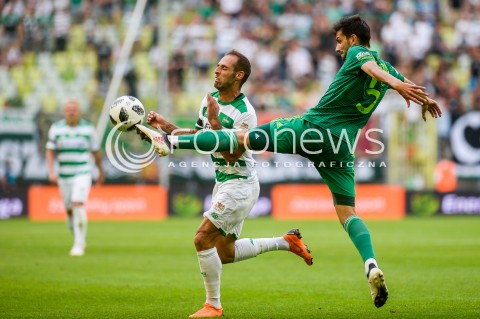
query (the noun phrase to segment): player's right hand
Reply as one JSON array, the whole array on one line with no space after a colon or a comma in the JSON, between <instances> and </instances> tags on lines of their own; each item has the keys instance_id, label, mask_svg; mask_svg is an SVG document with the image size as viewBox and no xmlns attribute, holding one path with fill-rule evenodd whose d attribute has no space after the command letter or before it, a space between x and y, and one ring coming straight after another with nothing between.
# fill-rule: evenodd
<instances>
[{"instance_id":1,"label":"player's right hand","mask_svg":"<svg viewBox=\"0 0 480 319\"><path fill-rule=\"evenodd\" d=\"M435 118L441 117L442 113L442 112L438 104L435 100L428 98L427 97L427 101L423 104L422 105L422 112L421 110L423 120L426 121L426 112L429 112L432 117Z\"/></svg>"}]
</instances>

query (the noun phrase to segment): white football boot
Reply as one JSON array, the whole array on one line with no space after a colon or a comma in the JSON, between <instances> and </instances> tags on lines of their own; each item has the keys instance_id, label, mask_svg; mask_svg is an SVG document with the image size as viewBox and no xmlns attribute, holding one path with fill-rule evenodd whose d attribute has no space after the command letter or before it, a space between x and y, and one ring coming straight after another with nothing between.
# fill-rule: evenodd
<instances>
[{"instance_id":1,"label":"white football boot","mask_svg":"<svg viewBox=\"0 0 480 319\"><path fill-rule=\"evenodd\" d=\"M378 308L383 306L387 300L388 296L388 290L385 281L383 273L379 268L375 267L370 269L368 277L368 281L371 293L372 300L373 300L376 307Z\"/></svg>"},{"instance_id":2,"label":"white football boot","mask_svg":"<svg viewBox=\"0 0 480 319\"><path fill-rule=\"evenodd\" d=\"M85 252L85 250L83 246L79 245L74 245L70 251L69 254L70 256L81 257L79 256L84 256Z\"/></svg>"},{"instance_id":3,"label":"white football boot","mask_svg":"<svg viewBox=\"0 0 480 319\"><path fill-rule=\"evenodd\" d=\"M171 145L169 141L166 133L150 129L140 124L136 124L136 129L137 133L141 136L141 138L147 141L152 144L157 154L162 157L166 156L170 153L171 149Z\"/></svg>"}]
</instances>

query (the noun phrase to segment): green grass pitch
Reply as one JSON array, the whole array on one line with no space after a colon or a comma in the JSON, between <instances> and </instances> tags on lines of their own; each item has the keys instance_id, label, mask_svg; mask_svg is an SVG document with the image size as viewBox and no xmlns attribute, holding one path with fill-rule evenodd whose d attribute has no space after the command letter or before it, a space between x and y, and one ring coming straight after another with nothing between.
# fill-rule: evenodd
<instances>
[{"instance_id":1,"label":"green grass pitch","mask_svg":"<svg viewBox=\"0 0 480 319\"><path fill-rule=\"evenodd\" d=\"M373 238L378 261L385 274L390 293L389 300L384 307L376 309L371 301L361 259L339 223L335 221L278 221L267 218L246 220L242 237L268 237L281 235L293 227L299 227L314 256L314 266L308 267L298 256L285 252L271 252L240 263L224 265L222 277L222 304L227 318L480 318L480 217L437 217L433 218L408 218L402 221L366 221ZM161 222L91 222L89 226L88 249L85 257L68 257L72 239L64 223L56 222L31 222L25 219L0 221L0 318L183 318L199 309L204 301L203 281L199 271L192 237L201 219L173 219Z\"/></svg>"}]
</instances>

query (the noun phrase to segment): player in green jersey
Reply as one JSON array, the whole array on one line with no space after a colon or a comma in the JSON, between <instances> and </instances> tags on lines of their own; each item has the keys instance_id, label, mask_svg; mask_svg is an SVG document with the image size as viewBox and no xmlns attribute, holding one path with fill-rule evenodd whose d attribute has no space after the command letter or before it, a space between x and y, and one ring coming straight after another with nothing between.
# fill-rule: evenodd
<instances>
[{"instance_id":1,"label":"player in green jersey","mask_svg":"<svg viewBox=\"0 0 480 319\"><path fill-rule=\"evenodd\" d=\"M355 213L355 181L353 163L354 158L352 146L359 131L363 128L389 88L396 90L406 101L409 107L410 100L420 105L423 119L426 120L426 111L434 118L441 116L441 111L436 101L428 97L424 87L415 84L396 71L391 64L380 59L377 53L370 50L370 28L362 18L356 15L343 18L334 25L336 41L336 52L340 54L344 63L336 75L335 79L317 105L309 110L303 115L291 118L281 118L247 131L240 131L235 134L225 131L202 132L195 135L175 136L164 136L163 143L157 143L156 149L162 149L163 155L174 148L204 151L224 151L240 149L261 150L281 153L298 154L312 161L332 193L335 209L339 219L361 256L364 263L372 298L376 307L382 307L387 300L388 294L383 273L378 267L369 231L364 222ZM212 105L217 102L209 96L207 104Z\"/></svg>"}]
</instances>

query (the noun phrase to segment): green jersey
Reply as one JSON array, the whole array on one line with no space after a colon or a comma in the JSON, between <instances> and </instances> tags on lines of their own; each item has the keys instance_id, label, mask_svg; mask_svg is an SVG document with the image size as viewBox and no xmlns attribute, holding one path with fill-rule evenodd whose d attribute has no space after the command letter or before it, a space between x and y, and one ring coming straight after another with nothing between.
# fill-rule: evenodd
<instances>
[{"instance_id":1,"label":"green jersey","mask_svg":"<svg viewBox=\"0 0 480 319\"><path fill-rule=\"evenodd\" d=\"M384 70L393 76L404 82L404 77L389 63L379 59L377 52L368 50L365 46L356 45L349 48L344 64L336 75L332 83L325 94L316 106L307 111L302 117L306 120L329 131L333 136L342 137L342 131L345 130L350 141L354 142L359 130L363 128L389 88L391 87L384 83L377 81L361 70L361 66L368 61L374 61Z\"/></svg>"}]
</instances>

